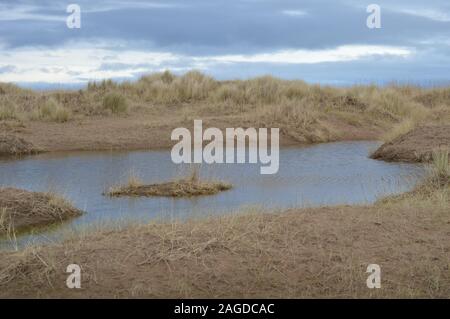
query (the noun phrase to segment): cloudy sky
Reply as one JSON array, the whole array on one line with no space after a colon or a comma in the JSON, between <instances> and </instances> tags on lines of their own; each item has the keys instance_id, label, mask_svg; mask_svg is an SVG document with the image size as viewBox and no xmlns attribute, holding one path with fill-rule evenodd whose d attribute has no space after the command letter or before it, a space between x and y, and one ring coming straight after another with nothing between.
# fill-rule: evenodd
<instances>
[{"instance_id":1,"label":"cloudy sky","mask_svg":"<svg viewBox=\"0 0 450 319\"><path fill-rule=\"evenodd\" d=\"M392 81L427 84L450 82L450 0L444 0L188 0L73 0L69 1L53 0L0 0L0 81L13 82L28 86L65 85L77 86L92 80L111 78L122 80L132 80L146 73L168 69L180 74L194 68L221 79L245 78L267 74L285 78L340 85L371 82L383 83ZM369 29L366 25L367 5L377 3L381 8L381 29ZM69 29L66 24L67 7L72 2L81 7L81 29Z\"/></svg>"}]
</instances>

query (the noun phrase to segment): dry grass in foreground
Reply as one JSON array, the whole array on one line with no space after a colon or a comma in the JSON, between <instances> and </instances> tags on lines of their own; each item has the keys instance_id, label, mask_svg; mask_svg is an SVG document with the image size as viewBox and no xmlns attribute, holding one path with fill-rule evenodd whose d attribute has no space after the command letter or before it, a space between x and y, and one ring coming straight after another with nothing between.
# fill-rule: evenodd
<instances>
[{"instance_id":1,"label":"dry grass in foreground","mask_svg":"<svg viewBox=\"0 0 450 319\"><path fill-rule=\"evenodd\" d=\"M411 193L383 200L371 206L347 206L307 209L294 209L281 213L250 212L242 214L163 224L154 223L100 231L71 238L59 244L31 247L16 253L0 252L0 297L42 297L47 298L112 297L127 298L140 297L163 298L292 298L317 297L361 298L365 297L388 298L450 298L450 184L440 182L446 179L440 174L449 168L444 155L435 156L435 171L428 181ZM80 290L66 288L66 266L75 263L82 267L82 286ZM380 264L382 289L368 289L366 267L374 263Z\"/></svg>"},{"instance_id":2,"label":"dry grass in foreground","mask_svg":"<svg viewBox=\"0 0 450 319\"><path fill-rule=\"evenodd\" d=\"M113 187L107 192L104 194L112 197L131 196L135 197L140 196L154 196L177 197L187 197L209 195L213 195L223 191L231 189L232 185L227 183L211 181L201 181L198 176L198 172L194 170L189 177L179 179L174 181L156 184L144 185L142 181L134 175L130 176L127 185L123 186Z\"/></svg>"},{"instance_id":3,"label":"dry grass in foreground","mask_svg":"<svg viewBox=\"0 0 450 319\"><path fill-rule=\"evenodd\" d=\"M34 227L47 225L65 220L69 218L81 215L81 211L75 208L68 202L62 198L54 194L50 193L31 192L13 188L0 188L0 235L6 235L13 238L17 232Z\"/></svg>"}]
</instances>

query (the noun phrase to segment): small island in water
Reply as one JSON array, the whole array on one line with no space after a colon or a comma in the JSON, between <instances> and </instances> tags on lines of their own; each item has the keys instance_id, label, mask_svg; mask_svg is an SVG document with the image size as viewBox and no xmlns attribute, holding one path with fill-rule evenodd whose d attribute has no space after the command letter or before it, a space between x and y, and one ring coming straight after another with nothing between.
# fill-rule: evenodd
<instances>
[{"instance_id":1,"label":"small island in water","mask_svg":"<svg viewBox=\"0 0 450 319\"><path fill-rule=\"evenodd\" d=\"M207 195L212 195L231 189L233 185L218 181L202 181L199 177L198 173L195 169L190 176L167 182L145 185L138 177L131 175L126 185L111 187L104 195L115 197L121 197L125 196L136 197L163 196L168 197L187 197Z\"/></svg>"}]
</instances>

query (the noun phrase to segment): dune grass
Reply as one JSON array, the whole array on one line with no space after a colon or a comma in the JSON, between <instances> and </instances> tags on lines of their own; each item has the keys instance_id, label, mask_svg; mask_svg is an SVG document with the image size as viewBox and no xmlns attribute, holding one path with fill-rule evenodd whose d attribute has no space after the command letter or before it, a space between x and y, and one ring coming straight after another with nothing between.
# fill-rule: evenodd
<instances>
[{"instance_id":1,"label":"dune grass","mask_svg":"<svg viewBox=\"0 0 450 319\"><path fill-rule=\"evenodd\" d=\"M55 122L61 123L66 122L71 118L71 114L70 110L58 103L54 98L50 98L39 105L31 114L30 118L36 120Z\"/></svg>"},{"instance_id":2,"label":"dune grass","mask_svg":"<svg viewBox=\"0 0 450 319\"><path fill-rule=\"evenodd\" d=\"M17 105L8 98L0 98L0 121L11 120L19 120L20 118L20 111Z\"/></svg>"},{"instance_id":3,"label":"dune grass","mask_svg":"<svg viewBox=\"0 0 450 319\"><path fill-rule=\"evenodd\" d=\"M449 150L444 148L436 150L432 153L432 163L430 167L431 173L427 183L431 183L437 185L437 187L450 187L450 175Z\"/></svg>"},{"instance_id":4,"label":"dune grass","mask_svg":"<svg viewBox=\"0 0 450 319\"><path fill-rule=\"evenodd\" d=\"M407 209L418 208L428 210L439 208L449 212L450 202L450 164L448 160L449 154L448 149L443 148L437 149L432 153L432 161L427 166L427 175L421 183L420 183L410 192L381 199L377 204L382 207L389 207L392 209Z\"/></svg>"},{"instance_id":5,"label":"dune grass","mask_svg":"<svg viewBox=\"0 0 450 319\"><path fill-rule=\"evenodd\" d=\"M334 140L345 133L345 125L357 127L377 127L384 132L394 129L384 137L389 140L414 126L426 123L448 123L450 118L450 88L424 88L407 85L390 85L383 87L371 85L357 85L349 87L333 87L325 85L309 84L300 80L283 80L268 76L245 80L219 81L195 70L179 76L166 72L147 75L134 82L116 82L109 80L89 83L85 89L77 91L62 91L38 92L22 89L13 85L0 83L0 119L6 120L21 117L31 120L46 120L62 122L72 119L71 114L81 118L94 115L105 116L111 115L119 116L144 110L158 110L158 114L175 111L181 119L185 117L219 116L232 115L247 120L253 127L264 125L282 128L283 133L304 142L318 142ZM26 114L35 114L31 118Z\"/></svg>"},{"instance_id":6,"label":"dune grass","mask_svg":"<svg viewBox=\"0 0 450 319\"><path fill-rule=\"evenodd\" d=\"M391 130L390 130L384 134L383 133L382 140L386 143L390 142L392 141L398 137L403 135L413 130L416 126L417 125L415 121L410 118L406 118L406 119L394 125Z\"/></svg>"},{"instance_id":7,"label":"dune grass","mask_svg":"<svg viewBox=\"0 0 450 319\"><path fill-rule=\"evenodd\" d=\"M117 114L126 113L128 109L128 105L127 101L125 97L119 94L115 93L108 93L103 99L103 107L106 109L110 110L112 114Z\"/></svg>"}]
</instances>

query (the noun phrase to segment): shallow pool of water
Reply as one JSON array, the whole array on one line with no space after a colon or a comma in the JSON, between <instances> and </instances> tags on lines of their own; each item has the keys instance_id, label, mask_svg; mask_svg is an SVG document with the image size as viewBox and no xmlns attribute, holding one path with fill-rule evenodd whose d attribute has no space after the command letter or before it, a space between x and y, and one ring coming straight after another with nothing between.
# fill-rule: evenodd
<instances>
[{"instance_id":1,"label":"shallow pool of water","mask_svg":"<svg viewBox=\"0 0 450 319\"><path fill-rule=\"evenodd\" d=\"M409 191L425 173L422 165L376 161L368 158L368 154L379 146L377 142L358 141L322 144L304 148L286 148L280 150L280 169L276 175L261 175L258 164L224 164L204 165L200 168L201 176L226 181L233 184L233 189L216 195L185 199L162 198L158 197L142 198L111 198L102 196L102 192L110 186L126 181L131 170L147 183L159 182L182 176L189 169L172 163L169 151L96 152L45 154L17 160L0 160L0 184L35 191L44 191L53 190L67 197L79 208L84 210L88 213L57 227L36 233L20 236L19 242L24 243L30 240L52 239L66 229L96 225L119 221L131 221L144 222L157 218L180 218L234 212L246 207L279 208L302 207L344 204L358 204L371 203L381 196ZM3 240L0 245L10 245Z\"/></svg>"}]
</instances>

